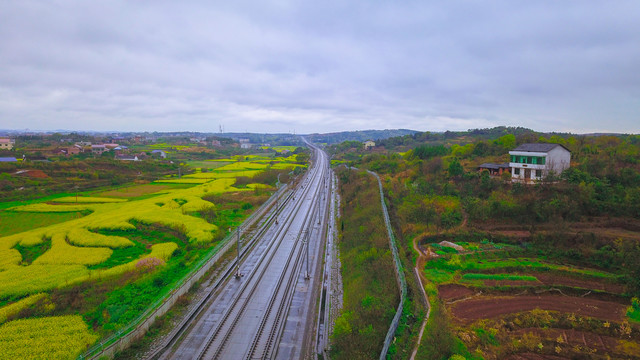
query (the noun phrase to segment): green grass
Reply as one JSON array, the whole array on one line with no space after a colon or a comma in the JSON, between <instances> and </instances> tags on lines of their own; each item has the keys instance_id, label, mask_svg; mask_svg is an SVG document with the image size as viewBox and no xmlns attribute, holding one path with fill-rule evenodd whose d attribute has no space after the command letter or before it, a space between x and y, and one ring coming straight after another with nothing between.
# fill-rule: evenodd
<instances>
[{"instance_id":1,"label":"green grass","mask_svg":"<svg viewBox=\"0 0 640 360\"><path fill-rule=\"evenodd\" d=\"M632 300L632 305L628 308L626 316L633 322L640 323L640 301L639 299L634 297Z\"/></svg>"},{"instance_id":2,"label":"green grass","mask_svg":"<svg viewBox=\"0 0 640 360\"><path fill-rule=\"evenodd\" d=\"M590 269L584 269L544 262L535 259L525 258L486 259L481 257L475 256L464 257L454 254L447 258L444 257L428 262L425 267L451 271L472 272L477 271L481 272L502 269L513 271L557 271L564 272L575 275L588 276L595 278L613 280L618 278L618 275Z\"/></svg>"},{"instance_id":3,"label":"green grass","mask_svg":"<svg viewBox=\"0 0 640 360\"><path fill-rule=\"evenodd\" d=\"M127 248L114 249L112 254L105 262L89 267L91 269L109 268L127 263L136 259L143 255L151 252L151 245L169 242L175 242L177 238L182 238L182 246L186 246L185 239L174 230L167 228L154 225L148 225L137 222L133 222L137 230L102 230L98 232L103 235L125 237L132 241L135 245Z\"/></svg>"},{"instance_id":4,"label":"green grass","mask_svg":"<svg viewBox=\"0 0 640 360\"><path fill-rule=\"evenodd\" d=\"M232 161L189 161L188 160L187 165L193 168L211 169L215 169L232 163Z\"/></svg>"},{"instance_id":5,"label":"green grass","mask_svg":"<svg viewBox=\"0 0 640 360\"><path fill-rule=\"evenodd\" d=\"M41 227L64 222L78 218L86 215L81 212L51 213L14 212L4 210L6 211L0 211L0 236L6 236Z\"/></svg>"},{"instance_id":6,"label":"green grass","mask_svg":"<svg viewBox=\"0 0 640 360\"><path fill-rule=\"evenodd\" d=\"M32 246L24 246L17 244L14 248L19 251L22 257L22 263L25 265L31 264L35 260L41 255L51 248L51 239L48 239L40 244Z\"/></svg>"},{"instance_id":7,"label":"green grass","mask_svg":"<svg viewBox=\"0 0 640 360\"><path fill-rule=\"evenodd\" d=\"M501 280L524 281L537 281L538 279L533 276L523 275L501 274L493 274L471 273L467 273L462 276L462 280Z\"/></svg>"},{"instance_id":8,"label":"green grass","mask_svg":"<svg viewBox=\"0 0 640 360\"><path fill-rule=\"evenodd\" d=\"M448 283L453 281L456 272L449 272L451 271L430 268L425 270L425 275L428 279L437 284Z\"/></svg>"}]
</instances>

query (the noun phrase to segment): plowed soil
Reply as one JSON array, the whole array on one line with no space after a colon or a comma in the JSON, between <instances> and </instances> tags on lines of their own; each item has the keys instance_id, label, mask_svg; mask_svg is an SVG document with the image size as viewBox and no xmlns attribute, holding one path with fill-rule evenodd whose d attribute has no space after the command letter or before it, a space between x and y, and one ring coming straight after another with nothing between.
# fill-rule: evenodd
<instances>
[{"instance_id":1,"label":"plowed soil","mask_svg":"<svg viewBox=\"0 0 640 360\"><path fill-rule=\"evenodd\" d=\"M462 285L454 284L445 284L447 285L442 285L438 287L438 294L440 298L444 301L452 301L461 299L465 298L474 294L473 290Z\"/></svg>"},{"instance_id":2,"label":"plowed soil","mask_svg":"<svg viewBox=\"0 0 640 360\"><path fill-rule=\"evenodd\" d=\"M522 354L516 354L510 355L507 357L503 359L507 360L565 360L568 358L558 356L538 354L532 353L520 353Z\"/></svg>"},{"instance_id":3,"label":"plowed soil","mask_svg":"<svg viewBox=\"0 0 640 360\"><path fill-rule=\"evenodd\" d=\"M544 273L533 273L532 275L537 277L539 281L547 285L559 285L604 291L617 294L622 294L625 290L623 285L588 279L582 279L554 274Z\"/></svg>"},{"instance_id":4,"label":"plowed soil","mask_svg":"<svg viewBox=\"0 0 640 360\"><path fill-rule=\"evenodd\" d=\"M537 308L547 310L571 313L612 321L621 321L625 315L627 306L617 303L592 299L565 296L545 295L533 296L495 297L481 297L460 301L452 304L450 308L454 317L463 322L470 322L481 319L498 317L507 314L533 310Z\"/></svg>"},{"instance_id":5,"label":"plowed soil","mask_svg":"<svg viewBox=\"0 0 640 360\"><path fill-rule=\"evenodd\" d=\"M523 273L522 275L528 275L535 276L540 282L530 281L502 280L484 280L484 286L534 286L542 284L552 286L563 286L581 288L593 290L598 290L616 294L622 294L625 290L624 286L600 280L582 279L550 273L540 272Z\"/></svg>"}]
</instances>

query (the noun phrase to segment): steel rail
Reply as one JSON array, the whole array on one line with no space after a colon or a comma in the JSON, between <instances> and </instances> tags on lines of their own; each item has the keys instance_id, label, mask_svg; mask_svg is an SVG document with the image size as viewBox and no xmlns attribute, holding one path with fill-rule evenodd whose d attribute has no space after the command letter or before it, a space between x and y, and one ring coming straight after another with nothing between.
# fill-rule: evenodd
<instances>
[{"instance_id":1,"label":"steel rail","mask_svg":"<svg viewBox=\"0 0 640 360\"><path fill-rule=\"evenodd\" d=\"M275 237L275 241L271 242L268 249L259 260L258 264L253 268L250 279L251 280L244 283L235 296L236 300L241 299L247 291L247 287L251 284L249 291L249 296L244 298L244 301L235 301L226 311L214 330L207 335L205 343L200 349L197 356L198 359L202 358L212 345L219 334L222 330L228 330L222 339L222 346L218 347L214 357L218 355L223 348L234 329L241 314L248 304L248 300L255 290L265 272L263 271L257 276L253 276L259 269L263 269L268 267L285 237L286 233L293 224L297 211L305 204L304 197L310 192L309 177L316 179L321 167L315 166L313 170L305 176L305 181L295 196L299 199L294 205L294 209L290 212L285 220L285 226L280 227ZM225 329L225 325L232 314L236 314L229 326ZM304 224L310 212L316 206L311 206L305 215L305 219ZM292 255L299 247L297 241L291 251Z\"/></svg>"},{"instance_id":2,"label":"steel rail","mask_svg":"<svg viewBox=\"0 0 640 360\"><path fill-rule=\"evenodd\" d=\"M275 338L279 336L282 329L282 320L289 306L293 296L292 287L295 284L294 277L300 273L302 265L301 257L302 247L299 252L295 263L289 272L285 271L280 276L275 293L276 295L271 297L265 313L262 318L257 334L253 341L245 359L250 359L258 358L263 359L270 358L272 353ZM309 241L314 221L317 215L319 215L321 203L314 201L313 208L307 213L303 227L303 232L306 231L307 241ZM314 198L318 197L320 192L323 190L318 180L318 186L315 187ZM282 292L279 291L286 276L288 279ZM277 299L279 301L275 313L271 311ZM317 179L322 179L324 172L324 167L322 167L320 175ZM265 336L265 328L269 326L267 334ZM311 214L310 218L307 216Z\"/></svg>"}]
</instances>

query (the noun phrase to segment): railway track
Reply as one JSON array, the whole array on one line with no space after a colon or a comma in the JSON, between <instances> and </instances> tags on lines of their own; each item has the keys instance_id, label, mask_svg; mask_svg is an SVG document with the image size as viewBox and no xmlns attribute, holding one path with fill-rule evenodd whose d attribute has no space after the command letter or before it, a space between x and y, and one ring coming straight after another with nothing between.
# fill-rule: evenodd
<instances>
[{"instance_id":1,"label":"railway track","mask_svg":"<svg viewBox=\"0 0 640 360\"><path fill-rule=\"evenodd\" d=\"M184 358L199 359L269 359L277 357L279 340L282 334L298 280L303 272L305 247L312 238L314 224L324 218L322 209L324 205L322 193L325 189L322 183L328 171L328 161L324 153L315 148L313 158L313 165L304 178L301 185L291 195L291 199L288 204L282 204L282 214L277 225L272 223L258 230L256 236L270 238L260 244L256 241L251 268L245 267L241 279L229 279L221 289L217 289L218 294L202 306L202 326L192 327L190 331L195 334L182 334L183 338L191 338L190 344L182 349L180 344L161 358L180 359ZM222 289L230 286L228 292Z\"/></svg>"}]
</instances>

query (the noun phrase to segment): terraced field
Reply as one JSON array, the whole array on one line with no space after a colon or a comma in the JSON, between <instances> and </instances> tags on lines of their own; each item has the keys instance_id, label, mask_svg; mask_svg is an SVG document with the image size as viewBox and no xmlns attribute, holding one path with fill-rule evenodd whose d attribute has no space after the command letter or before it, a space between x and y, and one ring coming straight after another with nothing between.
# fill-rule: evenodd
<instances>
[{"instance_id":1,"label":"terraced field","mask_svg":"<svg viewBox=\"0 0 640 360\"><path fill-rule=\"evenodd\" d=\"M628 296L623 277L600 270L574 266L531 256L531 253L514 246L488 243L460 243L465 249L460 251L435 243L427 246L432 257L425 265L424 274L435 286L433 290L451 320L451 330L458 342L458 352L466 354L466 358L503 359L602 358L640 358L640 325L635 317L640 313L640 302Z\"/></svg>"},{"instance_id":2,"label":"terraced field","mask_svg":"<svg viewBox=\"0 0 640 360\"><path fill-rule=\"evenodd\" d=\"M104 191L90 195L61 197L50 201L12 207L0 212L0 352L0 358L34 358L73 359L99 338L117 330L144 310L153 299L170 290L172 281L176 281L226 233L227 227L234 226L267 196L257 193L271 189L270 185L251 183L240 188L234 186L237 177L255 175L268 168L270 164L226 159L228 163L211 172L200 171L182 178L164 181L183 183L193 181L194 185L173 185L160 182ZM38 353L42 343L52 341L65 345L57 347L43 347L52 351L46 355ZM212 202L217 200L230 202L243 201L235 206ZM293 170L296 164L280 163Z\"/></svg>"}]
</instances>

